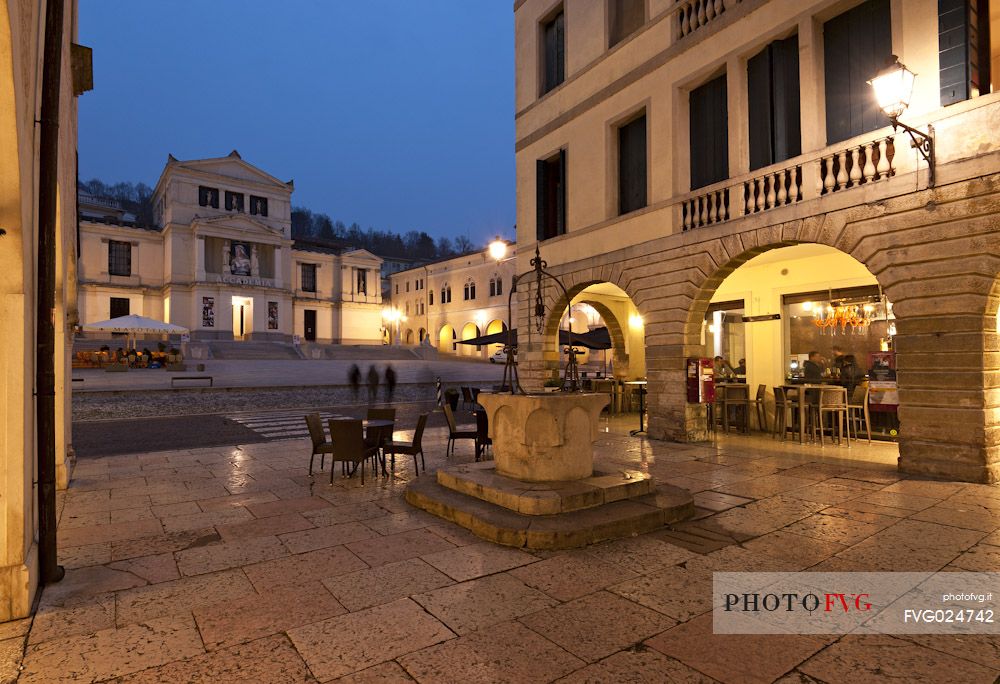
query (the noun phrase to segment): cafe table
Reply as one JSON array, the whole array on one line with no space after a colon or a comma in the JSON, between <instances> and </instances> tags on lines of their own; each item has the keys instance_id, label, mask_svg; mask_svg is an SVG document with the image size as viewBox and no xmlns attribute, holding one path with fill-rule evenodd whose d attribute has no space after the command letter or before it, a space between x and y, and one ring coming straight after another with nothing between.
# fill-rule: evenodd
<instances>
[{"instance_id":1,"label":"cafe table","mask_svg":"<svg viewBox=\"0 0 1000 684\"><path fill-rule=\"evenodd\" d=\"M369 436L369 429L374 428L390 427L394 425L394 421L383 419L361 419L362 425L365 432L365 439L368 440ZM328 419L331 421L352 420L356 420L349 417L342 416L339 416ZM382 468L384 475L388 475L384 462ZM389 435L389 439L391 439L393 435Z\"/></svg>"},{"instance_id":2,"label":"cafe table","mask_svg":"<svg viewBox=\"0 0 1000 684\"><path fill-rule=\"evenodd\" d=\"M788 384L782 385L787 397L788 390L798 390L799 437L800 444L805 444L805 428L807 405L805 398L806 390L819 390L840 385L835 380L830 382L805 384Z\"/></svg>"}]
</instances>

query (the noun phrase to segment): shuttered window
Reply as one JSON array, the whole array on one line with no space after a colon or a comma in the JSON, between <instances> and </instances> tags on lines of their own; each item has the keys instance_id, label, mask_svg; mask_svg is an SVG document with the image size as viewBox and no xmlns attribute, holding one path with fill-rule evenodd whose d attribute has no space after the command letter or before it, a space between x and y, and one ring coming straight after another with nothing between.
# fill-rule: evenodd
<instances>
[{"instance_id":1,"label":"shuttered window","mask_svg":"<svg viewBox=\"0 0 1000 684\"><path fill-rule=\"evenodd\" d=\"M131 243L122 241L109 240L108 244L109 250L109 257L108 272L110 275L123 276L131 276Z\"/></svg>"},{"instance_id":2,"label":"shuttered window","mask_svg":"<svg viewBox=\"0 0 1000 684\"><path fill-rule=\"evenodd\" d=\"M609 26L609 48L620 42L642 27L645 22L645 0L609 0L608 14Z\"/></svg>"},{"instance_id":3,"label":"shuttered window","mask_svg":"<svg viewBox=\"0 0 1000 684\"><path fill-rule=\"evenodd\" d=\"M873 90L867 82L886 65L892 53L890 10L890 0L870 0L826 22L823 28L826 97L827 144L832 144L876 129L888 124L887 119L878 107Z\"/></svg>"},{"instance_id":4,"label":"shuttered window","mask_svg":"<svg viewBox=\"0 0 1000 684\"><path fill-rule=\"evenodd\" d=\"M785 40L775 41L748 61L748 109L750 170L758 169L801 154L798 42L796 35Z\"/></svg>"},{"instance_id":5,"label":"shuttered window","mask_svg":"<svg viewBox=\"0 0 1000 684\"><path fill-rule=\"evenodd\" d=\"M561 7L554 16L542 26L543 42L543 82L542 95L561 84L565 78L565 33L564 14Z\"/></svg>"},{"instance_id":6,"label":"shuttered window","mask_svg":"<svg viewBox=\"0 0 1000 684\"><path fill-rule=\"evenodd\" d=\"M536 235L539 242L566 233L566 151L562 149L559 153L547 159L536 161L537 204Z\"/></svg>"},{"instance_id":7,"label":"shuttered window","mask_svg":"<svg viewBox=\"0 0 1000 684\"><path fill-rule=\"evenodd\" d=\"M316 264L301 264L301 289L306 292L316 292Z\"/></svg>"},{"instance_id":8,"label":"shuttered window","mask_svg":"<svg viewBox=\"0 0 1000 684\"><path fill-rule=\"evenodd\" d=\"M692 190L712 184L728 178L728 109L726 76L724 74L691 91L689 101L690 133L691 182Z\"/></svg>"},{"instance_id":9,"label":"shuttered window","mask_svg":"<svg viewBox=\"0 0 1000 684\"><path fill-rule=\"evenodd\" d=\"M991 92L991 62L989 4L988 0L938 0L940 102L943 106Z\"/></svg>"},{"instance_id":10,"label":"shuttered window","mask_svg":"<svg viewBox=\"0 0 1000 684\"><path fill-rule=\"evenodd\" d=\"M618 129L619 175L619 216L643 208L647 205L647 147L646 114L640 116Z\"/></svg>"}]
</instances>

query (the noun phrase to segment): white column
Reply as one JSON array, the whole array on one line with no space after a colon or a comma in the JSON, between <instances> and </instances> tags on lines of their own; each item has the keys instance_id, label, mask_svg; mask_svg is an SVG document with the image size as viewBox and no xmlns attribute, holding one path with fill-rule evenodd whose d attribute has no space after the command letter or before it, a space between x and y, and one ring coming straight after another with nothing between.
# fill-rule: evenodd
<instances>
[{"instance_id":1,"label":"white column","mask_svg":"<svg viewBox=\"0 0 1000 684\"><path fill-rule=\"evenodd\" d=\"M206 277L205 266L205 239L202 237L197 237L195 244L195 265L196 263L195 274L196 281L200 282L205 281Z\"/></svg>"},{"instance_id":2,"label":"white column","mask_svg":"<svg viewBox=\"0 0 1000 684\"><path fill-rule=\"evenodd\" d=\"M273 251L273 273L274 285L279 288L282 287L282 267L281 260L282 256L281 252L281 248L276 246ZM279 320L279 326L280 324L280 318Z\"/></svg>"}]
</instances>

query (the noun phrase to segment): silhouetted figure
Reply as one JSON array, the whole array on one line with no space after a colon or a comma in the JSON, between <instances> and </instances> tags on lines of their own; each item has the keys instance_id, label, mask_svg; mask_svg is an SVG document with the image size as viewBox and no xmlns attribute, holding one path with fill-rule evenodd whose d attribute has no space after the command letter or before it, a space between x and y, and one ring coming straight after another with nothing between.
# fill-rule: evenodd
<instances>
[{"instance_id":1,"label":"silhouetted figure","mask_svg":"<svg viewBox=\"0 0 1000 684\"><path fill-rule=\"evenodd\" d=\"M392 366L388 365L385 370L386 392L387 403L392 403L397 380L396 372Z\"/></svg>"},{"instance_id":2,"label":"silhouetted figure","mask_svg":"<svg viewBox=\"0 0 1000 684\"><path fill-rule=\"evenodd\" d=\"M378 371L374 365L371 365L367 374L367 378L369 399L369 403L373 403L376 401L378 388L380 381L380 376Z\"/></svg>"},{"instance_id":3,"label":"silhouetted figure","mask_svg":"<svg viewBox=\"0 0 1000 684\"><path fill-rule=\"evenodd\" d=\"M361 382L361 370L357 364L353 364L349 371L348 379L350 384L354 400L357 401L359 397L360 386Z\"/></svg>"}]
</instances>

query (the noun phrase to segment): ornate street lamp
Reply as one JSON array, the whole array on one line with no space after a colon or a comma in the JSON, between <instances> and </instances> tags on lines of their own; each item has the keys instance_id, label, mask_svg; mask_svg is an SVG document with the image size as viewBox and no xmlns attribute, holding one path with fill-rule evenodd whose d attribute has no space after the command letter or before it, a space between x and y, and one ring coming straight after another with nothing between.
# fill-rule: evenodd
<instances>
[{"instance_id":1,"label":"ornate street lamp","mask_svg":"<svg viewBox=\"0 0 1000 684\"><path fill-rule=\"evenodd\" d=\"M543 291L543 280L548 279L554 282L562 293L569 306L570 300L567 290L558 277L546 270L547 262L541 258L537 243L535 255L530 262L532 270L514 276L508 297L507 339L503 348L506 358L502 387L508 387L508 382L512 394L526 394L519 382L516 357L517 353L517 344L512 344L511 332L514 328L513 309L513 296L517 291L517 287L523 278L534 275L534 299L533 312L534 326L539 335L543 331L547 315ZM581 390L575 350L573 346L572 323L567 332L568 355L560 389L565 392L575 392ZM488 248L490 256L499 263L507 255L507 244L498 237ZM529 296L532 288L530 277L527 281ZM557 336L557 348L560 346Z\"/></svg>"},{"instance_id":2,"label":"ornate street lamp","mask_svg":"<svg viewBox=\"0 0 1000 684\"><path fill-rule=\"evenodd\" d=\"M929 124L927 134L897 120L910 105L915 78L915 74L899 62L897 55L891 55L888 65L867 82L873 87L878 105L891 122L894 131L901 127L911 137L911 147L917 150L928 164L928 187L934 187L935 179L934 127Z\"/></svg>"}]
</instances>

